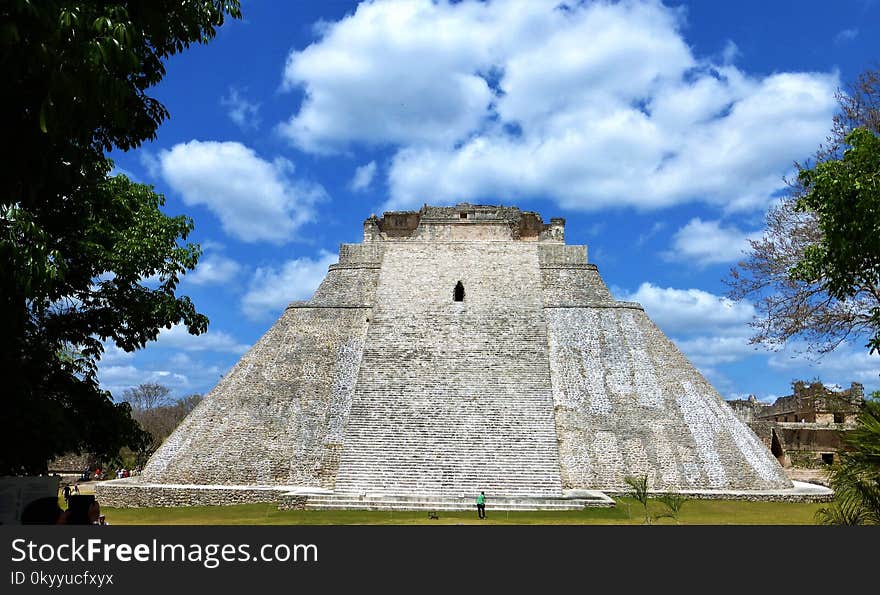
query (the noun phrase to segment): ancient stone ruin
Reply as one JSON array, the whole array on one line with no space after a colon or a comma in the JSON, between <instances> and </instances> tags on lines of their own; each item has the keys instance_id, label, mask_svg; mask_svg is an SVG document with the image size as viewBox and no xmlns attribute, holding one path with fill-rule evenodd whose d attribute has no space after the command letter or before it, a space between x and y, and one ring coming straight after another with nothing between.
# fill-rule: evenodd
<instances>
[{"instance_id":1,"label":"ancient stone ruin","mask_svg":"<svg viewBox=\"0 0 880 595\"><path fill-rule=\"evenodd\" d=\"M539 215L512 207L460 204L454 207L424 207L416 212L389 212L366 219L362 244L345 244L311 300L291 303L279 319L155 453L138 478L101 483L98 494L108 506L279 501L282 506L318 508L473 508L473 496L484 490L496 508L572 508L612 502L602 493L626 489L625 476L647 474L652 489L693 494L784 497L793 487L771 453L667 337L651 321L638 303L614 301L594 264L587 263L587 246L564 244L564 219L544 223Z\"/></svg>"},{"instance_id":2,"label":"ancient stone ruin","mask_svg":"<svg viewBox=\"0 0 880 595\"><path fill-rule=\"evenodd\" d=\"M746 399L728 401L738 418L749 426L761 439L783 466L810 469L821 468L833 464L844 449L843 436L856 427L856 420L864 402L864 386L859 383L852 383L849 389L834 390L817 381L812 382L796 381L792 384L793 394L776 399L773 404L759 402L753 395Z\"/></svg>"}]
</instances>

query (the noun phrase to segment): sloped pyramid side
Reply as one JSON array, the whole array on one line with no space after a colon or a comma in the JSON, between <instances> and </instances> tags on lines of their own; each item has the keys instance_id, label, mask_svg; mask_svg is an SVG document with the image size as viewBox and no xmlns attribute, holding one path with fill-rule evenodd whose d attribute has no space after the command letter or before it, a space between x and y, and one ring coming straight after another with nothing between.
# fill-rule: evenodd
<instances>
[{"instance_id":1,"label":"sloped pyramid side","mask_svg":"<svg viewBox=\"0 0 880 595\"><path fill-rule=\"evenodd\" d=\"M349 246L340 254L340 264L333 266L310 302L293 303L272 327L230 371L152 456L142 472L143 481L161 484L294 485L333 488L346 425L363 350L378 266L375 253Z\"/></svg>"},{"instance_id":2,"label":"sloped pyramid side","mask_svg":"<svg viewBox=\"0 0 880 595\"><path fill-rule=\"evenodd\" d=\"M612 301L610 295L602 296L604 285L595 273L585 271L579 275L580 283L594 287L590 298L550 304L546 307L552 381L563 486L567 489L580 488L615 490L626 489L625 476L647 474L652 489L697 490L761 490L790 488L792 484L777 461L749 428L739 421L714 388L647 316L639 304Z\"/></svg>"},{"instance_id":3,"label":"sloped pyramid side","mask_svg":"<svg viewBox=\"0 0 880 595\"><path fill-rule=\"evenodd\" d=\"M793 487L780 465L754 433L739 420L713 387L649 318L639 304L614 301L595 265L586 263L586 246L550 246L540 248L545 316L547 321L551 374L563 489L625 490L625 476L648 474L651 489L690 490L767 490Z\"/></svg>"}]
</instances>

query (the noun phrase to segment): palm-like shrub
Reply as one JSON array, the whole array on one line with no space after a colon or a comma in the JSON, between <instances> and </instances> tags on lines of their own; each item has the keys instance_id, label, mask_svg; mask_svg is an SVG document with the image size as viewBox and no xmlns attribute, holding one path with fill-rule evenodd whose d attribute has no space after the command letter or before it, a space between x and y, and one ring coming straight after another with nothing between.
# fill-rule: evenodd
<instances>
[{"instance_id":1,"label":"palm-like shrub","mask_svg":"<svg viewBox=\"0 0 880 595\"><path fill-rule=\"evenodd\" d=\"M686 500L686 498L680 494L674 493L669 493L657 498L665 507L666 511L658 515L657 518L667 517L673 519L677 525L680 512Z\"/></svg>"},{"instance_id":2,"label":"palm-like shrub","mask_svg":"<svg viewBox=\"0 0 880 595\"><path fill-rule=\"evenodd\" d=\"M644 509L645 519L645 524L650 524L650 517L648 511L648 476L646 474L640 477L628 476L623 480L633 489L627 494L641 503Z\"/></svg>"},{"instance_id":3,"label":"palm-like shrub","mask_svg":"<svg viewBox=\"0 0 880 595\"><path fill-rule=\"evenodd\" d=\"M848 449L841 454L840 463L830 470L830 484L835 493L833 503L816 511L818 523L833 525L880 525L880 393L875 392L872 398L865 401L864 407L857 419L857 427L842 438Z\"/></svg>"}]
</instances>

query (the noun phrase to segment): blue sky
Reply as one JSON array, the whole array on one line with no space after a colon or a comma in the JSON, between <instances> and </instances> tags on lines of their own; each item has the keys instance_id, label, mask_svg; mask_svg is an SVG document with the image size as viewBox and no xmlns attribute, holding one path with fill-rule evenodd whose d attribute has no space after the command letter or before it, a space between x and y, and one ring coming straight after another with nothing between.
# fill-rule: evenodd
<instances>
[{"instance_id":1,"label":"blue sky","mask_svg":"<svg viewBox=\"0 0 880 595\"><path fill-rule=\"evenodd\" d=\"M360 241L363 220L372 213L462 202L517 205L549 217L565 216L567 243L584 244L617 298L642 302L649 314L727 398L753 394L764 400L787 394L796 377L880 390L880 362L855 341L816 361L796 342L775 353L748 346L753 305L724 300L726 273L761 227L765 211L781 193L794 161L808 158L827 134L836 105L834 91L880 61L880 1L821 2L551 2L276 2L243 0L244 20L227 23L209 45L193 47L168 61L166 78L152 93L171 111L156 140L133 152L112 154L119 170L165 194L168 214L186 213L196 221L192 239L204 247L202 261L180 287L211 320L209 333L194 338L178 327L162 333L156 343L131 355L110 346L100 367L102 385L116 393L142 382L164 382L178 395L207 391L269 327L290 300L309 298L343 243Z\"/></svg>"}]
</instances>

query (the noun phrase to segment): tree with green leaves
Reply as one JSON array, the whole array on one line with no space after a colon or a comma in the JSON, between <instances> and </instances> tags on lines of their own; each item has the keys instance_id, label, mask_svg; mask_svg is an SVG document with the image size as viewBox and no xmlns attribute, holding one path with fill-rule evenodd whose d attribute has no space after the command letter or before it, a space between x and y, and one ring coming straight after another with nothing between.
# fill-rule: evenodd
<instances>
[{"instance_id":1,"label":"tree with green leaves","mask_svg":"<svg viewBox=\"0 0 880 595\"><path fill-rule=\"evenodd\" d=\"M837 300L844 301L856 298L865 299L870 352L880 351L880 135L860 126L846 135L845 140L847 147L840 158L817 163L814 168L800 170L798 178L806 192L797 201L797 210L814 214L820 234L816 242L806 247L802 258L791 270L792 276L810 283L821 283L828 295Z\"/></svg>"},{"instance_id":2,"label":"tree with green leaves","mask_svg":"<svg viewBox=\"0 0 880 595\"><path fill-rule=\"evenodd\" d=\"M833 119L831 132L825 144L817 149L813 166L797 164L800 175L791 182L789 192L767 212L765 229L761 237L750 242L749 256L732 269L728 281L730 298L752 300L758 315L752 324L755 331L751 342L777 349L794 338L804 341L810 351L827 353L846 340L864 340L875 350L878 330L878 290L877 237L878 214L876 182L876 139L880 132L880 70L869 70L860 75L855 83L837 96L840 109ZM836 175L842 176L839 182L833 182ZM858 142L858 149L849 143Z\"/></svg>"},{"instance_id":3,"label":"tree with green leaves","mask_svg":"<svg viewBox=\"0 0 880 595\"><path fill-rule=\"evenodd\" d=\"M181 275L196 266L200 247L185 242L194 225L188 217L163 214L164 197L122 175L111 177L112 165L105 152L115 149L130 150L155 137L159 125L169 114L148 92L165 74L163 61L194 43L207 43L228 17L240 18L238 0L172 0L91 2L83 0L11 0L0 5L0 70L4 83L2 164L0 177L0 367L11 372L4 380L4 426L0 432L0 474L41 473L50 459L64 452L90 451L100 457L113 457L123 445L138 449L149 439L131 418L129 405L113 403L108 392L99 389L96 365L109 341L129 352L157 338L160 329L183 323L192 334L205 332L208 321L187 297L176 295Z\"/></svg>"}]
</instances>

